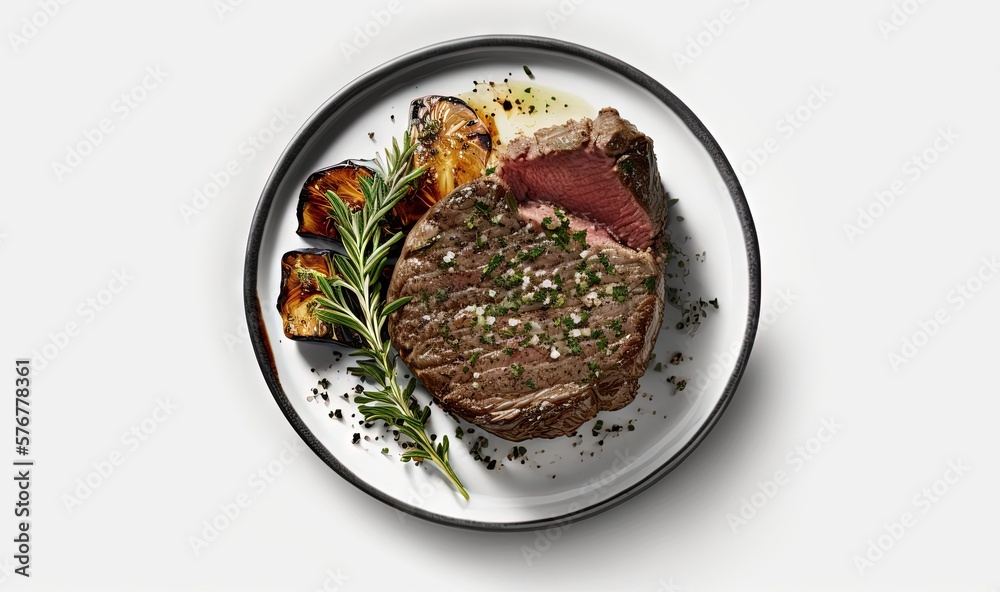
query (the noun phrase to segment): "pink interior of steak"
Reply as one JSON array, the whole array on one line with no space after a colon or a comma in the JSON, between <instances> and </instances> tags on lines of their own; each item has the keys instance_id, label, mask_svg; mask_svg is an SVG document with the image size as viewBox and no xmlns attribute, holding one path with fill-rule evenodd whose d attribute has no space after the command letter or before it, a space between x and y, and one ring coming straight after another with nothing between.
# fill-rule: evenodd
<instances>
[{"instance_id":1,"label":"pink interior of steak","mask_svg":"<svg viewBox=\"0 0 1000 592\"><path fill-rule=\"evenodd\" d=\"M639 132L612 109L604 109L595 121L585 119L540 130L532 137L519 137L509 144L506 159L501 166L499 174L519 200L533 199L552 203L603 225L622 243L640 250L649 247L662 229L666 214L666 200L652 154L651 141Z\"/></svg>"},{"instance_id":2,"label":"pink interior of steak","mask_svg":"<svg viewBox=\"0 0 1000 592\"><path fill-rule=\"evenodd\" d=\"M554 206L548 203L530 200L519 204L518 210L522 218L533 223L535 227L540 229L544 227L543 221L547 219L552 220L557 220ZM591 244L600 244L617 243L604 226L573 215L570 219L570 233L587 230L587 241Z\"/></svg>"}]
</instances>

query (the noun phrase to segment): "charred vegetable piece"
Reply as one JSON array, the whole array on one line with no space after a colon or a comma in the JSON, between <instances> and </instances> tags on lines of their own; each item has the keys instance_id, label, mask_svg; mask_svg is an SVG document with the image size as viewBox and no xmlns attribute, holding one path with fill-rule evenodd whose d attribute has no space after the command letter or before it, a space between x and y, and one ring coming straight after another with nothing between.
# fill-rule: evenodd
<instances>
[{"instance_id":1,"label":"charred vegetable piece","mask_svg":"<svg viewBox=\"0 0 1000 592\"><path fill-rule=\"evenodd\" d=\"M281 283L277 306L283 322L284 335L294 340L334 343L354 348L362 347L362 339L353 331L338 325L331 325L318 319L314 313L317 306L317 299L323 297L312 274L314 272L324 274L328 279L337 276L335 252L331 250L309 248L285 253L281 261ZM385 299L392 273L392 267L388 266L382 271L380 284L382 299Z\"/></svg>"},{"instance_id":2,"label":"charred vegetable piece","mask_svg":"<svg viewBox=\"0 0 1000 592\"><path fill-rule=\"evenodd\" d=\"M320 170L310 175L301 190L297 209L298 225L297 233L301 236L331 239L337 240L337 235L326 193L331 190L338 196L355 212L363 208L364 200L359 184L360 177L371 178L374 173L371 161L348 160ZM394 224L397 228L391 231L398 231L398 224Z\"/></svg>"},{"instance_id":3,"label":"charred vegetable piece","mask_svg":"<svg viewBox=\"0 0 1000 592\"><path fill-rule=\"evenodd\" d=\"M281 262L281 284L277 306L283 322L284 335L294 340L332 342L351 347L361 347L362 341L354 331L321 321L315 315L317 301L322 295L312 272L320 273L329 278L337 275L332 251L319 249L305 249L284 253Z\"/></svg>"},{"instance_id":4,"label":"charred vegetable piece","mask_svg":"<svg viewBox=\"0 0 1000 592\"><path fill-rule=\"evenodd\" d=\"M492 148L492 140L488 129L468 104L455 97L431 95L411 101L411 133L418 143L413 159L413 167L428 166L415 191L398 203L387 217L386 234L408 231L425 212L459 185L482 176ZM316 172L309 176L300 193L297 211L299 236L338 240L326 193L331 190L355 212L365 203L358 183L361 177L370 178L374 175L373 161L348 160Z\"/></svg>"},{"instance_id":5,"label":"charred vegetable piece","mask_svg":"<svg viewBox=\"0 0 1000 592\"><path fill-rule=\"evenodd\" d=\"M456 97L430 95L413 100L410 107L411 136L419 143L414 155L414 167L428 165L415 195L400 203L394 212L408 230L429 208L447 195L457 186L482 176L492 148L492 142L489 130L469 105Z\"/></svg>"}]
</instances>

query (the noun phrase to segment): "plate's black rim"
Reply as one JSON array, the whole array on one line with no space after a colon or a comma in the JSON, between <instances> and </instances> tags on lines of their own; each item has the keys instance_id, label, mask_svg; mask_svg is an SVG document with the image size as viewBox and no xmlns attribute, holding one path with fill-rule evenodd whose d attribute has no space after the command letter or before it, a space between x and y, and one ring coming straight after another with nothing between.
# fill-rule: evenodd
<instances>
[{"instance_id":1,"label":"plate's black rim","mask_svg":"<svg viewBox=\"0 0 1000 592\"><path fill-rule=\"evenodd\" d=\"M718 143L697 116L674 94L645 73L609 55L569 42L543 37L507 35L493 35L462 38L425 47L385 63L354 80L325 102L303 125L280 157L265 185L253 217L246 253L244 271L244 303L250 337L259 366L272 395L288 421L308 446L330 467L349 482L368 494L396 509L429 521L477 530L498 531L518 531L542 529L574 522L609 510L648 488L679 465L705 439L731 401L744 372L754 341L759 320L761 295L760 256L756 230L745 195L732 167ZM466 520L434 513L400 501L371 486L349 470L317 439L292 406L280 383L263 323L257 287L259 251L268 216L279 186L294 161L307 143L328 119L348 102L353 94L398 70L410 67L426 60L486 48L532 49L584 59L623 76L647 90L674 112L699 141L711 157L730 194L743 230L749 276L749 307L743 342L732 374L718 403L701 427L680 451L641 481L611 497L588 507L546 519L509 523Z\"/></svg>"}]
</instances>

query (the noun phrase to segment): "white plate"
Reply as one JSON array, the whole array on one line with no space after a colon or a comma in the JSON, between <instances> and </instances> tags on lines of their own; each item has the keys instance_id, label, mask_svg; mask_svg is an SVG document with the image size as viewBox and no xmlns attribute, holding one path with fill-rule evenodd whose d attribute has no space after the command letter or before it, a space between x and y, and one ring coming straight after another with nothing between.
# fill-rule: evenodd
<instances>
[{"instance_id":1,"label":"white plate","mask_svg":"<svg viewBox=\"0 0 1000 592\"><path fill-rule=\"evenodd\" d=\"M246 257L244 294L249 329L262 373L281 410L303 439L329 466L361 489L395 508L438 522L474 528L502 530L533 529L576 520L605 510L641 492L680 463L708 433L732 398L748 358L757 327L760 296L759 250L750 211L731 167L715 140L690 110L661 84L622 62L580 46L545 38L495 36L462 39L426 48L390 62L360 77L324 103L300 130L280 158L263 191L253 222ZM505 459L513 444L480 431L455 440L456 421L435 406L429 431L451 436L451 462L472 496L466 503L432 467L399 463L397 443L383 442L384 428L362 428L353 403L342 398L358 381L347 374L347 350L287 340L275 304L280 282L279 260L284 251L325 245L298 237L295 210L300 189L309 173L349 158L370 158L391 138L404 132L410 100L426 94L456 94L470 91L474 80L526 79L525 64L539 83L578 95L595 107L612 106L654 140L661 175L671 195L680 200L671 213L670 231L688 254L706 252L704 262L691 257L685 288L719 302L693 337L674 328L680 314L669 305L655 351L663 371L647 370L636 401L620 411L599 413L605 428L621 424L622 431L593 438L589 421L577 437L523 442L528 462ZM503 466L493 470L470 456L467 449L479 434L489 438L488 453ZM321 378L330 380L330 403L306 400ZM687 387L677 394L667 378L687 379ZM679 350L686 359L675 367L667 360ZM355 431L374 440L352 443ZM328 416L334 409L342 409L344 421ZM417 397L426 404L430 396L418 387Z\"/></svg>"}]
</instances>

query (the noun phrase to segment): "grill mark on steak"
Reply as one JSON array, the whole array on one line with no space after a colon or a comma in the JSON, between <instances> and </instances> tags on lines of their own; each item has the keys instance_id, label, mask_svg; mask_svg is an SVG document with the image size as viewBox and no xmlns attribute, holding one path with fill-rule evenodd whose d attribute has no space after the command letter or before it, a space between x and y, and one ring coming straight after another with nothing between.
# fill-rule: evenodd
<instances>
[{"instance_id":1,"label":"grill mark on steak","mask_svg":"<svg viewBox=\"0 0 1000 592\"><path fill-rule=\"evenodd\" d=\"M601 110L596 118L576 120L537 131L532 137L521 136L511 141L498 174L511 188L518 200L533 199L558 204L577 214L606 225L611 234L624 244L640 250L654 245L665 226L667 215L667 200L656 164L652 140L640 132L614 109L606 108Z\"/></svg>"},{"instance_id":2,"label":"grill mark on steak","mask_svg":"<svg viewBox=\"0 0 1000 592\"><path fill-rule=\"evenodd\" d=\"M633 401L661 321L663 298L663 253L658 249L639 251L618 243L593 223L545 204L528 201L517 205L507 185L494 175L465 184L430 209L408 235L389 286L389 299L410 296L411 301L390 317L388 329L401 357L445 410L508 440L568 435L601 410L616 410ZM608 145L628 144L627 134L609 134ZM568 145L581 139L572 137L553 140Z\"/></svg>"}]
</instances>

